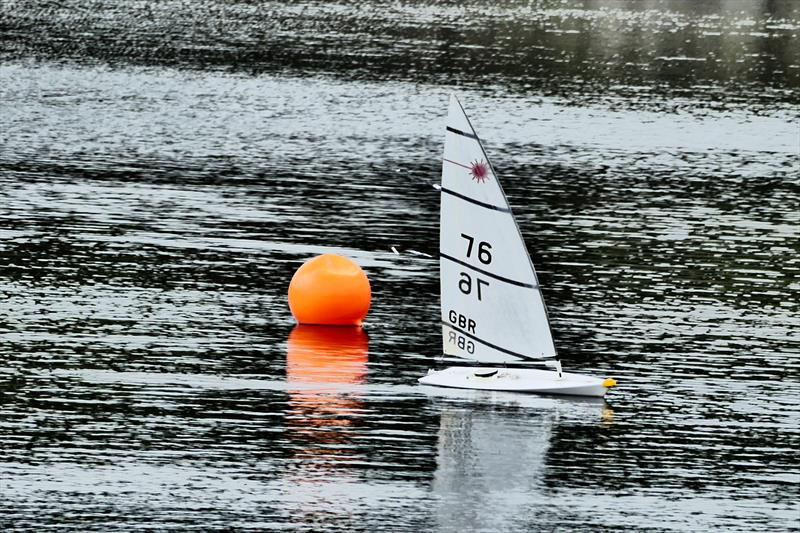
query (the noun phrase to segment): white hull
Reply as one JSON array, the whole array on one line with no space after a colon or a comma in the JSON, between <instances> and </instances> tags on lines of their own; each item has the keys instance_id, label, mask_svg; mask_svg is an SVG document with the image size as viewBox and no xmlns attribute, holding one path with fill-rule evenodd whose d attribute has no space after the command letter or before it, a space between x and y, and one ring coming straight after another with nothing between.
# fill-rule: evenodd
<instances>
[{"instance_id":1,"label":"white hull","mask_svg":"<svg viewBox=\"0 0 800 533\"><path fill-rule=\"evenodd\" d=\"M562 372L561 378L556 371L521 368L485 367L475 367L457 366L437 371L429 370L428 374L418 380L421 384L455 388L548 394L603 397L614 381L578 374Z\"/></svg>"}]
</instances>

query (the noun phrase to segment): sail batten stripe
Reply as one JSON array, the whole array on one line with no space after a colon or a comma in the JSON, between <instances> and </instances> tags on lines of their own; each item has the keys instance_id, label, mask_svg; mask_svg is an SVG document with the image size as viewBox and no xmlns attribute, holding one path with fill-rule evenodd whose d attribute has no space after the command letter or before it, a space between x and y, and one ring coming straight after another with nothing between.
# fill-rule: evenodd
<instances>
[{"instance_id":1,"label":"sail batten stripe","mask_svg":"<svg viewBox=\"0 0 800 533\"><path fill-rule=\"evenodd\" d=\"M456 192L446 188L442 187L440 192L446 193L453 196L474 204L488 209L506 213L510 213L511 212L510 208L497 206L479 201L465 195Z\"/></svg>"},{"instance_id":2,"label":"sail batten stripe","mask_svg":"<svg viewBox=\"0 0 800 533\"><path fill-rule=\"evenodd\" d=\"M464 336L480 343L488 347L501 352L524 360L539 361L551 359L556 359L557 355L544 355L537 357L523 354L498 346L476 336L467 332L460 328L453 325L446 321L442 320L442 324L450 328Z\"/></svg>"},{"instance_id":3,"label":"sail batten stripe","mask_svg":"<svg viewBox=\"0 0 800 533\"><path fill-rule=\"evenodd\" d=\"M465 132L461 130L447 126L446 129L448 131L462 136L476 140L478 140L478 136L472 133Z\"/></svg>"},{"instance_id":4,"label":"sail batten stripe","mask_svg":"<svg viewBox=\"0 0 800 533\"><path fill-rule=\"evenodd\" d=\"M476 267L466 262L440 252L440 257L463 266L492 278L512 285L534 289L540 289L540 285L536 284L525 283L498 275Z\"/></svg>"}]
</instances>

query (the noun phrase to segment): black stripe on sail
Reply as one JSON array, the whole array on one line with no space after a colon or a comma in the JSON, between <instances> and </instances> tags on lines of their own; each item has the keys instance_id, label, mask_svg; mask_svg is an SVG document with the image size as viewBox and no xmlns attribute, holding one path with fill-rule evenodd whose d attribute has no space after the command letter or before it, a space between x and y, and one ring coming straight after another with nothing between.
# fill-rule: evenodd
<instances>
[{"instance_id":1,"label":"black stripe on sail","mask_svg":"<svg viewBox=\"0 0 800 533\"><path fill-rule=\"evenodd\" d=\"M478 136L472 133L469 133L447 126L446 129L448 131L462 136L476 140L478 140Z\"/></svg>"},{"instance_id":2,"label":"black stripe on sail","mask_svg":"<svg viewBox=\"0 0 800 533\"><path fill-rule=\"evenodd\" d=\"M550 355L548 356L544 355L540 357L535 357L518 353L513 351L493 344L467 332L462 329L455 326L450 323L443 320L442 324L450 328L464 336L469 338L497 351L525 360L538 361L547 360L556 358L556 355Z\"/></svg>"},{"instance_id":3,"label":"black stripe on sail","mask_svg":"<svg viewBox=\"0 0 800 533\"><path fill-rule=\"evenodd\" d=\"M479 201L469 197L448 189L442 187L441 192L449 194L453 196L474 204L485 208L501 212L510 213L511 211L509 208L497 206Z\"/></svg>"},{"instance_id":4,"label":"black stripe on sail","mask_svg":"<svg viewBox=\"0 0 800 533\"><path fill-rule=\"evenodd\" d=\"M468 263L455 258L443 253L440 253L440 257L456 263L487 276L506 283L517 286L534 289L540 289L539 285L521 282L507 278L498 275L476 267Z\"/></svg>"}]
</instances>

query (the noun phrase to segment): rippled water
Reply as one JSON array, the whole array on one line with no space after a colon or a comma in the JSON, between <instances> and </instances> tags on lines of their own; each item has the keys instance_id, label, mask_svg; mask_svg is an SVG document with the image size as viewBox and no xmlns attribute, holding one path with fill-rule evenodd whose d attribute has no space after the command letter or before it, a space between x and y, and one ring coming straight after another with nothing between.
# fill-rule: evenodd
<instances>
[{"instance_id":1,"label":"rippled water","mask_svg":"<svg viewBox=\"0 0 800 533\"><path fill-rule=\"evenodd\" d=\"M800 8L793 2L607 2L374 2L359 8L348 3L3 3L0 17L0 528L10 531L88 530L539 531L800 531L800 391L799 308L800 136L798 113ZM567 370L616 377L621 384L603 402L445 390L416 385L440 349L437 261L409 252L438 253L438 183L447 97L457 90L501 177L538 270L562 358ZM295 327L284 296L292 273L305 259L325 251L344 253L360 262L372 281L373 305L364 330Z\"/></svg>"}]
</instances>

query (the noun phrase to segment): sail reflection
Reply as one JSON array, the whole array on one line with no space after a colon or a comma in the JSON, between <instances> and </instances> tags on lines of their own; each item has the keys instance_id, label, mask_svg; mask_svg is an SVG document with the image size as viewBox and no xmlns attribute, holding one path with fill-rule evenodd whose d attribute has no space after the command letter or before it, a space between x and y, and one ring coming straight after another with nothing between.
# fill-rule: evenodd
<instances>
[{"instance_id":1,"label":"sail reflection","mask_svg":"<svg viewBox=\"0 0 800 533\"><path fill-rule=\"evenodd\" d=\"M437 469L434 476L433 493L438 501L436 521L438 531L502 531L535 529L535 523L525 523L538 513L548 513L548 497L545 476L552 435L564 418L578 417L597 426L611 424L611 410L606 402L565 400L543 409L494 405L479 408L445 409L441 415L437 452Z\"/></svg>"},{"instance_id":2,"label":"sail reflection","mask_svg":"<svg viewBox=\"0 0 800 533\"><path fill-rule=\"evenodd\" d=\"M336 462L345 461L352 457L353 449L349 442L364 406L360 394L351 386L363 383L367 371L368 349L368 338L363 329L352 327L331 327L298 325L292 330L287 342L287 377L289 404L286 419L289 438L296 442L294 457L317 458L321 464L316 466L334 466Z\"/></svg>"}]
</instances>

